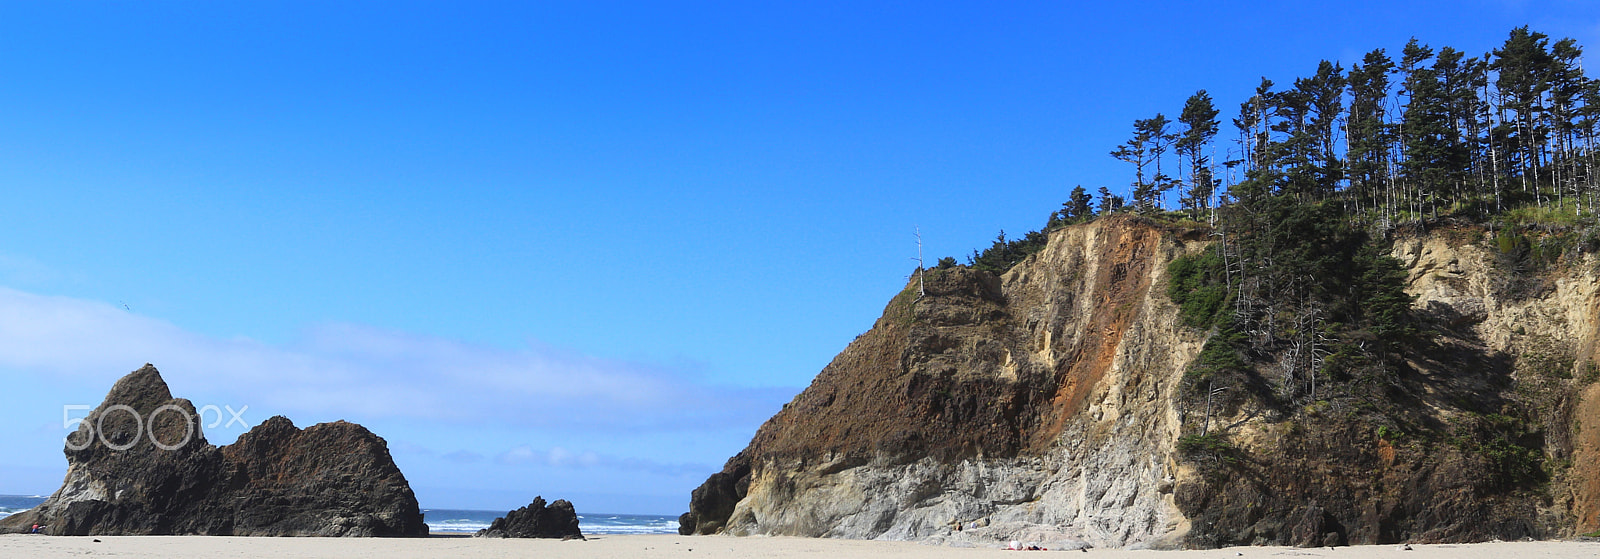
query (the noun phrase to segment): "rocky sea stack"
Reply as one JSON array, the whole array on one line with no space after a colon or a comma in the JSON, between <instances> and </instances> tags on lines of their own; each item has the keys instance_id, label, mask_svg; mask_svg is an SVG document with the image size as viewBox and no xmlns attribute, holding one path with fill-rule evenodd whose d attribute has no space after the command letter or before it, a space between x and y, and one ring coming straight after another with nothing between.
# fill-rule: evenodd
<instances>
[{"instance_id":1,"label":"rocky sea stack","mask_svg":"<svg viewBox=\"0 0 1600 559\"><path fill-rule=\"evenodd\" d=\"M494 520L489 527L475 533L473 537L500 538L539 538L584 539L579 526L579 520L571 503L565 500L557 500L547 505L542 496L538 496L527 506L508 512L506 516Z\"/></svg>"},{"instance_id":2,"label":"rocky sea stack","mask_svg":"<svg viewBox=\"0 0 1600 559\"><path fill-rule=\"evenodd\" d=\"M360 425L339 421L298 429L287 418L275 416L240 436L234 444L217 447L206 442L195 407L187 400L173 397L157 369L148 364L118 380L103 402L88 415L66 442L67 474L63 486L38 507L0 520L0 532L19 532L39 523L52 535L163 535L168 534L273 536L425 536L429 533L412 490L391 458L385 441Z\"/></svg>"},{"instance_id":3,"label":"rocky sea stack","mask_svg":"<svg viewBox=\"0 0 1600 559\"><path fill-rule=\"evenodd\" d=\"M1417 335L1399 341L1352 327L1336 341L1316 340L1298 355L1293 331L1242 330L1233 341L1220 336L1221 327L1196 327L1172 297L1175 269L1217 250L1216 237L1200 226L1176 226L1130 216L1112 216L1048 231L1048 242L1001 273L957 264L928 271L922 298L916 280L888 304L881 318L823 369L808 388L758 429L750 445L694 491L679 532L904 540L963 545L1023 540L1051 547L1208 547L1259 544L1311 546L1411 542L1464 542L1572 536L1600 528L1600 256L1580 254L1539 276L1509 270L1488 231L1467 226L1398 234L1380 246ZM1261 325L1300 316L1255 310L1237 312ZM1317 238L1285 241L1321 247Z\"/></svg>"}]
</instances>

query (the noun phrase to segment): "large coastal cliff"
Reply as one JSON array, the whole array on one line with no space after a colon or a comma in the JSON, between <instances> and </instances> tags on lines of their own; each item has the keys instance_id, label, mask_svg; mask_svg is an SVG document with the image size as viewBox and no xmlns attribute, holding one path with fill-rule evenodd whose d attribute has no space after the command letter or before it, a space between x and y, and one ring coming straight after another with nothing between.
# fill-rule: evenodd
<instances>
[{"instance_id":1,"label":"large coastal cliff","mask_svg":"<svg viewBox=\"0 0 1600 559\"><path fill-rule=\"evenodd\" d=\"M958 545L1019 539L1069 547L1172 547L1259 543L1314 545L1562 536L1600 528L1600 387L1590 377L1600 325L1600 285L1595 256L1542 277L1540 286L1509 290L1479 232L1451 230L1397 237L1392 252L1408 270L1407 289L1430 333L1372 400L1334 396L1286 412L1220 397L1213 411L1184 386L1185 375L1213 332L1186 327L1166 293L1168 262L1207 249L1213 241L1203 229L1162 226L1138 218L1112 217L1052 231L1046 247L1000 276L963 267L927 271L925 296L919 299L914 283L892 300L874 326L838 355L801 394L760 428L751 443L694 492L681 532L917 540ZM1517 440L1543 448L1537 481L1507 485L1492 452L1449 437L1512 403L1539 413ZM1202 430L1227 434L1226 452L1196 452L1191 441Z\"/></svg>"}]
</instances>

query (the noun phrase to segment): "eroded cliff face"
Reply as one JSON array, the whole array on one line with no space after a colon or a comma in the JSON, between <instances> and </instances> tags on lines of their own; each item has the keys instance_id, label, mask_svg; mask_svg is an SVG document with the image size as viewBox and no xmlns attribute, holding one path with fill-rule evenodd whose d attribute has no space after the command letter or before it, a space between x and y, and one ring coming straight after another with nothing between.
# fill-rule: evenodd
<instances>
[{"instance_id":1,"label":"eroded cliff face","mask_svg":"<svg viewBox=\"0 0 1600 559\"><path fill-rule=\"evenodd\" d=\"M1331 545L1416 539L1444 541L1567 534L1596 522L1600 423L1593 400L1555 396L1549 421L1575 426L1567 434L1548 429L1546 454L1575 465L1536 490L1505 491L1482 483L1491 468L1475 455L1389 439L1327 406L1291 416L1238 406L1216 411L1209 423L1232 434L1240 460L1219 469L1179 452L1179 437L1194 433L1205 416L1181 382L1209 334L1183 326L1165 291L1167 264L1175 257L1205 249L1211 241L1201 232L1161 227L1132 217L1115 217L1054 231L1046 248L1000 277L964 268L928 271L926 296L918 300L914 283L892 300L874 326L838 355L799 396L760 428L749 446L694 492L681 532L892 539L963 545L1022 539L1056 548L1201 546L1240 543ZM1420 314L1442 325L1430 351L1406 358L1410 369L1393 398L1417 403L1419 421L1437 427L1462 414L1512 398L1533 347L1570 352L1571 378L1544 386L1550 395L1583 392L1581 373L1594 356L1600 302L1594 265L1576 266L1538 294L1513 301L1497 295L1492 254L1459 235L1433 234L1396 242L1394 252L1410 269L1409 288Z\"/></svg>"},{"instance_id":2,"label":"eroded cliff face","mask_svg":"<svg viewBox=\"0 0 1600 559\"><path fill-rule=\"evenodd\" d=\"M1173 506L1172 489L1180 468L1173 454L1179 420L1171 395L1183 367L1200 350L1204 334L1176 328L1176 309L1159 291L1167 260L1204 245L1127 218L1056 231L1046 249L1002 277L961 268L928 271L926 297L918 300L913 285L894 299L873 329L857 339L817 376L813 384L760 429L749 447L697 492L684 526L688 531L887 539L1008 538L1019 533L1040 532L1032 539L1117 546L1167 541L1184 533L1185 521Z\"/></svg>"},{"instance_id":3,"label":"eroded cliff face","mask_svg":"<svg viewBox=\"0 0 1600 559\"><path fill-rule=\"evenodd\" d=\"M1444 231L1397 241L1393 254L1409 267L1409 291L1418 296L1415 309L1432 318L1448 339L1467 348L1463 353L1489 357L1465 367L1497 366L1492 372L1513 384L1515 398L1531 401L1538 410L1545 437L1545 453L1553 462L1551 484L1537 510L1551 525L1543 534L1553 536L1600 531L1600 384L1594 384L1600 374L1600 256L1593 254L1550 272L1515 278L1496 268L1499 255L1480 231ZM1439 370L1442 374L1466 372Z\"/></svg>"}]
</instances>

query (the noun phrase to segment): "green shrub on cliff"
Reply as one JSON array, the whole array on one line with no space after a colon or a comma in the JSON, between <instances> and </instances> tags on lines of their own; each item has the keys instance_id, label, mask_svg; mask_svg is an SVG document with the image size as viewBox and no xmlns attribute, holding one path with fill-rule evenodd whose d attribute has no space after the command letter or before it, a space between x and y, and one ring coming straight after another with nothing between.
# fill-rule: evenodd
<instances>
[{"instance_id":1,"label":"green shrub on cliff","mask_svg":"<svg viewBox=\"0 0 1600 559\"><path fill-rule=\"evenodd\" d=\"M1236 449L1228 441L1225 434L1218 432L1214 432L1203 435L1193 434L1180 436L1177 446L1179 453L1192 459L1196 459L1219 463L1231 464L1237 462Z\"/></svg>"},{"instance_id":2,"label":"green shrub on cliff","mask_svg":"<svg viewBox=\"0 0 1600 559\"><path fill-rule=\"evenodd\" d=\"M1180 315L1187 326L1204 330L1214 325L1226 312L1229 295L1223 276L1225 272L1223 260L1214 249L1202 253L1183 256L1173 260L1167 267L1169 282L1167 292L1170 299L1180 307Z\"/></svg>"},{"instance_id":3,"label":"green shrub on cliff","mask_svg":"<svg viewBox=\"0 0 1600 559\"><path fill-rule=\"evenodd\" d=\"M1452 423L1452 435L1449 440L1459 449L1480 455L1488 464L1494 489L1507 489L1531 486L1548 480L1544 467L1545 457L1541 449L1542 433L1535 427L1520 418L1497 413L1484 414L1468 413Z\"/></svg>"},{"instance_id":4,"label":"green shrub on cliff","mask_svg":"<svg viewBox=\"0 0 1600 559\"><path fill-rule=\"evenodd\" d=\"M1209 383L1222 379L1226 382L1227 378L1245 373L1248 365L1241 357L1237 347L1241 336L1226 328L1208 340L1185 374L1185 381L1190 384Z\"/></svg>"}]
</instances>

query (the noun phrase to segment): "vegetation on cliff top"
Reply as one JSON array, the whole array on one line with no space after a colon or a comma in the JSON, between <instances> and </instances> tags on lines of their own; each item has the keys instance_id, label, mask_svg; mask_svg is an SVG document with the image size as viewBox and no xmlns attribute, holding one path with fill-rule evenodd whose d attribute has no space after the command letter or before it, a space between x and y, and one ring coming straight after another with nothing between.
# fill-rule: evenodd
<instances>
[{"instance_id":1,"label":"vegetation on cliff top","mask_svg":"<svg viewBox=\"0 0 1600 559\"><path fill-rule=\"evenodd\" d=\"M1182 325L1207 333L1207 341L1185 375L1178 403L1186 419L1178 451L1204 470L1241 472L1251 461L1229 442L1229 428L1215 423L1219 417L1259 418L1290 427L1274 459L1357 468L1380 440L1390 461L1408 461L1418 473L1461 468L1481 497L1536 490L1562 467L1561 452L1547 454L1547 434L1567 429L1548 420L1573 378L1574 361L1522 355L1516 367L1556 372L1511 377L1508 364L1497 373L1469 372L1488 386L1427 386L1410 360L1495 364L1495 355L1464 356L1436 341L1439 326L1413 313L1403 265L1389 255L1393 233L1447 227L1463 231L1496 254L1497 296L1514 300L1549 290L1548 272L1600 250L1600 176L1600 80L1586 78L1579 62L1583 50L1571 38L1556 41L1524 27L1512 31L1502 47L1475 58L1448 47L1436 50L1413 39L1395 61L1379 48L1348 69L1327 60L1283 90L1265 78L1232 121L1238 137L1217 162L1218 112L1204 89L1187 99L1176 123L1161 114L1134 122L1134 135L1110 154L1132 166L1131 201L1099 188L1099 202L1079 185L1041 230L1010 239L1004 234L968 258L968 266L999 275L1044 248L1051 230L1112 214L1133 213L1177 227L1205 229L1215 240L1205 251L1177 258L1168 267L1167 295L1179 308ZM1195 507L1198 522L1244 522L1206 516L1204 504L1220 493L1252 489L1227 485L1251 476L1218 475L1214 486L1179 499ZM1221 546L1229 537L1219 524L1206 532ZM1316 495L1316 482L1301 480L1294 490Z\"/></svg>"},{"instance_id":2,"label":"vegetation on cliff top","mask_svg":"<svg viewBox=\"0 0 1600 559\"><path fill-rule=\"evenodd\" d=\"M1504 232L1501 248L1513 265L1538 267L1571 251L1600 250L1600 230L1595 227L1596 208L1600 205L1600 149L1600 81L1586 77L1581 64L1582 48L1572 38L1557 41L1525 27L1513 30L1500 48L1473 58L1451 47L1433 48L1412 39L1395 61L1385 49L1373 49L1347 71L1338 62L1320 61L1310 77L1297 78L1285 89L1265 77L1231 122L1238 136L1230 144L1218 146L1219 113L1207 91L1201 89L1184 102L1176 122L1161 114L1135 121L1133 136L1110 153L1134 167L1129 202L1099 187L1099 202L1080 185L1072 190L1061 208L1050 215L1043 232L1110 213L1133 212L1175 220L1190 219L1227 228L1218 209L1233 205L1243 217L1255 218L1284 196L1299 204L1336 204L1343 212L1326 214L1381 237L1399 227L1424 227L1446 221L1477 223ZM971 266L1001 273L1042 246L1046 235L1033 233L1008 240L1003 232L993 245L968 257ZM1244 226L1262 225L1260 218L1233 223Z\"/></svg>"}]
</instances>

